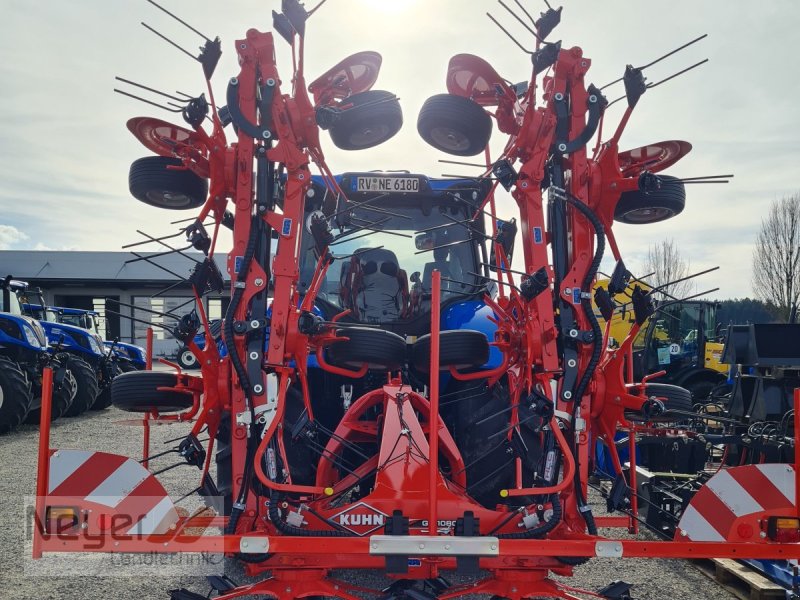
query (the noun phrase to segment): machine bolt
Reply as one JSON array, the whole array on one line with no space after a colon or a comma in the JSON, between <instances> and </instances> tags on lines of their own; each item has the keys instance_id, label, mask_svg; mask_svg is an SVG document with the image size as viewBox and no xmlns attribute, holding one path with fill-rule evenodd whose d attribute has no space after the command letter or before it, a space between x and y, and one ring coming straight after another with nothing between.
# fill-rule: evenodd
<instances>
[{"instance_id":1,"label":"machine bolt","mask_svg":"<svg viewBox=\"0 0 800 600\"><path fill-rule=\"evenodd\" d=\"M526 189L528 187L528 183L525 181L524 183L523 181L521 185L522 189Z\"/></svg>"},{"instance_id":2,"label":"machine bolt","mask_svg":"<svg viewBox=\"0 0 800 600\"><path fill-rule=\"evenodd\" d=\"M372 549L377 549L378 547L379 546L375 543L372 544Z\"/></svg>"},{"instance_id":3,"label":"machine bolt","mask_svg":"<svg viewBox=\"0 0 800 600\"><path fill-rule=\"evenodd\" d=\"M240 49L246 49L247 47L248 46L244 43L243 43L241 44L240 45Z\"/></svg>"},{"instance_id":4,"label":"machine bolt","mask_svg":"<svg viewBox=\"0 0 800 600\"><path fill-rule=\"evenodd\" d=\"M304 174L302 174L302 173L298 175L298 179L302 181L305 179Z\"/></svg>"},{"instance_id":5,"label":"machine bolt","mask_svg":"<svg viewBox=\"0 0 800 600\"><path fill-rule=\"evenodd\" d=\"M424 543L420 543L419 546L420 549L424 549L425 548L425 544Z\"/></svg>"},{"instance_id":6,"label":"machine bolt","mask_svg":"<svg viewBox=\"0 0 800 600\"><path fill-rule=\"evenodd\" d=\"M560 101L564 99L564 94L559 92L555 94L555 100Z\"/></svg>"},{"instance_id":7,"label":"machine bolt","mask_svg":"<svg viewBox=\"0 0 800 600\"><path fill-rule=\"evenodd\" d=\"M270 87L274 86L276 83L276 81L272 78L268 78L266 81L266 85Z\"/></svg>"},{"instance_id":8,"label":"machine bolt","mask_svg":"<svg viewBox=\"0 0 800 600\"><path fill-rule=\"evenodd\" d=\"M444 550L450 550L451 546L450 544L445 544L444 548L446 549Z\"/></svg>"},{"instance_id":9,"label":"machine bolt","mask_svg":"<svg viewBox=\"0 0 800 600\"><path fill-rule=\"evenodd\" d=\"M263 386L259 384L255 384L257 385L254 385L253 390L256 394L260 394L263 390Z\"/></svg>"},{"instance_id":10,"label":"machine bolt","mask_svg":"<svg viewBox=\"0 0 800 600\"><path fill-rule=\"evenodd\" d=\"M578 330L574 329L571 329L569 332L569 336L572 338L577 338L579 333Z\"/></svg>"},{"instance_id":11,"label":"machine bolt","mask_svg":"<svg viewBox=\"0 0 800 600\"><path fill-rule=\"evenodd\" d=\"M262 137L265 139L270 139L271 137L271 132L268 130L264 130L262 133Z\"/></svg>"},{"instance_id":12,"label":"machine bolt","mask_svg":"<svg viewBox=\"0 0 800 600\"><path fill-rule=\"evenodd\" d=\"M567 362L568 366L571 367L575 367L577 364L578 363L574 360L576 359L569 359Z\"/></svg>"},{"instance_id":13,"label":"machine bolt","mask_svg":"<svg viewBox=\"0 0 800 600\"><path fill-rule=\"evenodd\" d=\"M492 544L491 546L491 550L495 550L497 549L497 545L496 544Z\"/></svg>"},{"instance_id":14,"label":"machine bolt","mask_svg":"<svg viewBox=\"0 0 800 600\"><path fill-rule=\"evenodd\" d=\"M237 78L235 77L234 77L230 79L230 84L234 86L237 86L238 84L239 83Z\"/></svg>"},{"instance_id":15,"label":"machine bolt","mask_svg":"<svg viewBox=\"0 0 800 600\"><path fill-rule=\"evenodd\" d=\"M586 67L587 65L587 61L584 60L580 62L581 66L582 67Z\"/></svg>"},{"instance_id":16,"label":"machine bolt","mask_svg":"<svg viewBox=\"0 0 800 600\"><path fill-rule=\"evenodd\" d=\"M259 356L258 352L254 351L249 355L252 360L257 360Z\"/></svg>"},{"instance_id":17,"label":"machine bolt","mask_svg":"<svg viewBox=\"0 0 800 600\"><path fill-rule=\"evenodd\" d=\"M562 395L564 399L569 400L572 398L572 392L568 390L565 390Z\"/></svg>"},{"instance_id":18,"label":"machine bolt","mask_svg":"<svg viewBox=\"0 0 800 600\"><path fill-rule=\"evenodd\" d=\"M307 197L309 198L313 198L315 195L315 191L313 188L309 188L309 189L306 194Z\"/></svg>"},{"instance_id":19,"label":"machine bolt","mask_svg":"<svg viewBox=\"0 0 800 600\"><path fill-rule=\"evenodd\" d=\"M565 288L563 293L564 293L565 296L571 296L572 292L572 289L570 288Z\"/></svg>"},{"instance_id":20,"label":"machine bolt","mask_svg":"<svg viewBox=\"0 0 800 600\"><path fill-rule=\"evenodd\" d=\"M565 152L567 149L567 145L564 143L560 143L558 146L558 150L561 152Z\"/></svg>"},{"instance_id":21,"label":"machine bolt","mask_svg":"<svg viewBox=\"0 0 800 600\"><path fill-rule=\"evenodd\" d=\"M597 98L596 95L590 95L588 101L593 104L597 102Z\"/></svg>"},{"instance_id":22,"label":"machine bolt","mask_svg":"<svg viewBox=\"0 0 800 600\"><path fill-rule=\"evenodd\" d=\"M259 287L261 287L263 284L263 280L260 278L256 278L254 281L255 285Z\"/></svg>"},{"instance_id":23,"label":"machine bolt","mask_svg":"<svg viewBox=\"0 0 800 600\"><path fill-rule=\"evenodd\" d=\"M252 320L250 323L251 328L256 329L259 327L259 321L257 320Z\"/></svg>"},{"instance_id":24,"label":"machine bolt","mask_svg":"<svg viewBox=\"0 0 800 600\"><path fill-rule=\"evenodd\" d=\"M241 546L245 548L248 547L248 542L247 540L243 540L241 544Z\"/></svg>"}]
</instances>

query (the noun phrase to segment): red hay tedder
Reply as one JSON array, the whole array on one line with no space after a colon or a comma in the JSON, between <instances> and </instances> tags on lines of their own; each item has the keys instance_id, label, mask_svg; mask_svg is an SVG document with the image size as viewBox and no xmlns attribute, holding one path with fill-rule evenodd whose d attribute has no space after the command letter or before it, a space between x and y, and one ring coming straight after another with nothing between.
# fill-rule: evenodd
<instances>
[{"instance_id":1,"label":"red hay tedder","mask_svg":"<svg viewBox=\"0 0 800 600\"><path fill-rule=\"evenodd\" d=\"M43 401L33 556L49 552L223 552L244 562L249 575L266 577L251 586L217 585L219 600L246 596L359 598L367 590L330 577L332 569L371 569L397 579L385 596L455 598L474 593L506 598L598 596L550 580L547 574L567 575L592 557L724 557L799 558L796 463L723 468L694 496L670 542L600 537L599 526L638 530L635 451L626 472L614 443L607 444L630 501L626 515L595 518L586 498L597 438L612 442L620 429L628 432L632 451L636 432L671 432L672 386L632 381L631 342L653 308L649 292L636 287L631 302L636 324L618 348L610 349L592 308L594 282L607 244L618 264L606 288L594 290L596 306L608 315L630 281L612 232L613 222L652 223L680 214L685 202L684 181L660 173L692 148L674 140L620 153L618 141L647 85L641 67L628 66L623 77L627 107L611 137L602 139L607 98L585 80L591 64L580 48L545 41L560 20L561 10L550 9L526 26L536 37L530 81L513 86L476 55L460 54L450 59L447 92L426 100L418 119L418 132L433 147L457 156L485 155L486 172L480 177L431 178L405 173L333 173L323 157L320 128L343 150L367 149L390 139L403 125L398 98L373 89L382 61L376 52L355 53L307 86L303 55L309 12L295 0L283 0L282 13L273 12L275 30L293 49L291 80L282 80L275 59L276 36L251 29L234 45L242 70L227 83L226 106L217 107L210 82L221 53L220 39L207 39L199 56L209 97L172 97L190 129L147 117L131 119L127 127L154 154L131 166L130 189L137 199L164 208L199 208L197 218L181 232L206 257L189 276L198 305L173 331L197 356L202 375L153 370L123 374L113 381L113 402L120 409L142 413L145 439L142 461L113 454L51 448L49 403ZM176 452L200 471L199 491L217 513L183 517L149 467L151 422L181 421L191 428ZM213 258L219 234L234 234L227 265L232 281L230 305L220 327L208 323L201 299L224 284ZM495 216L496 187L508 190L519 208L519 221ZM491 158L488 147L493 122L508 139L500 156ZM452 588L440 575L455 570L474 573L474 583ZM515 236L522 245L524 269L510 269ZM175 590L173 600L205 598L187 590ZM202 348L193 340L198 330L207 334Z\"/></svg>"}]
</instances>

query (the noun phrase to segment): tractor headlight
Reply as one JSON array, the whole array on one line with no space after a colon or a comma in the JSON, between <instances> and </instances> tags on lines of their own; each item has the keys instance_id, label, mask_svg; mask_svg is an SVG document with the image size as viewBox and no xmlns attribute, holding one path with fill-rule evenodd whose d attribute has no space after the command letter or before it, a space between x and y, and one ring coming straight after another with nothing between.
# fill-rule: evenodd
<instances>
[{"instance_id":1,"label":"tractor headlight","mask_svg":"<svg viewBox=\"0 0 800 600\"><path fill-rule=\"evenodd\" d=\"M95 353L101 355L105 354L104 353L102 348L102 344L98 343L97 336L89 335L85 337L87 337L90 349Z\"/></svg>"},{"instance_id":2,"label":"tractor headlight","mask_svg":"<svg viewBox=\"0 0 800 600\"><path fill-rule=\"evenodd\" d=\"M24 335L26 340L30 346L38 348L42 348L43 347L35 332L33 328L22 324L20 326Z\"/></svg>"},{"instance_id":3,"label":"tractor headlight","mask_svg":"<svg viewBox=\"0 0 800 600\"><path fill-rule=\"evenodd\" d=\"M47 336L45 331L43 327L39 321L35 320L31 322L31 326L39 341L42 347L47 347Z\"/></svg>"}]
</instances>

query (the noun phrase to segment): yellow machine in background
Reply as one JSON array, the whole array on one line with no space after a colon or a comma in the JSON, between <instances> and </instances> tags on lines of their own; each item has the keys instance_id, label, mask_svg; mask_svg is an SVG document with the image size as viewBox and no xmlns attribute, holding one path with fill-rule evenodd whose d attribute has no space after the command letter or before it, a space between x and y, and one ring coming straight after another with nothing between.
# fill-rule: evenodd
<instances>
[{"instance_id":1,"label":"yellow machine in background","mask_svg":"<svg viewBox=\"0 0 800 600\"><path fill-rule=\"evenodd\" d=\"M648 374L664 370L666 374L657 381L678 385L690 390L696 400L705 400L714 387L726 380L729 366L721 361L724 343L720 342L716 319L718 304L712 301L698 300L664 302L644 324L634 342L634 375L637 380ZM634 315L625 295L621 294L614 298L619 306L615 311L610 323L609 345L616 345L628 335L634 322ZM632 282L627 290L629 296L636 284L647 290L647 285ZM596 285L607 288L608 280L599 280ZM598 320L605 326L602 316L595 310Z\"/></svg>"}]
</instances>

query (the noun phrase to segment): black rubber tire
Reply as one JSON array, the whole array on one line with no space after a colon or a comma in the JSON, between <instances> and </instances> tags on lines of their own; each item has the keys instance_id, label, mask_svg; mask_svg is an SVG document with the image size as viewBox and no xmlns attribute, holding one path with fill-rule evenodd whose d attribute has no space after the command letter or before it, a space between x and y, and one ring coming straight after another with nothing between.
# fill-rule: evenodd
<instances>
[{"instance_id":1,"label":"black rubber tire","mask_svg":"<svg viewBox=\"0 0 800 600\"><path fill-rule=\"evenodd\" d=\"M177 383L177 377L175 373L149 371L136 371L119 375L112 381L111 390L112 403L116 408L129 412L143 413L156 410L161 414L185 410L193 406L193 395L184 393L156 389L160 387L174 387Z\"/></svg>"},{"instance_id":2,"label":"black rubber tire","mask_svg":"<svg viewBox=\"0 0 800 600\"><path fill-rule=\"evenodd\" d=\"M64 415L66 417L75 417L81 415L93 406L100 392L96 373L90 364L78 357L69 355L65 363L71 372L76 381L77 387L77 391L71 405Z\"/></svg>"},{"instance_id":3,"label":"black rubber tire","mask_svg":"<svg viewBox=\"0 0 800 600\"><path fill-rule=\"evenodd\" d=\"M649 193L638 191L623 192L615 208L614 220L629 224L649 224L669 219L679 214L684 210L686 198L685 187L684 183L677 178L665 175L658 175L662 182L660 188Z\"/></svg>"},{"instance_id":4,"label":"black rubber tire","mask_svg":"<svg viewBox=\"0 0 800 600\"><path fill-rule=\"evenodd\" d=\"M111 406L111 385L113 384L113 380L124 372L118 362L113 361L109 367L111 374L111 381L105 384L96 399L90 410L97 411L106 409Z\"/></svg>"},{"instance_id":5,"label":"black rubber tire","mask_svg":"<svg viewBox=\"0 0 800 600\"><path fill-rule=\"evenodd\" d=\"M180 367L185 370L198 369L200 365L198 360L188 347L182 345L177 354L177 362Z\"/></svg>"},{"instance_id":6,"label":"black rubber tire","mask_svg":"<svg viewBox=\"0 0 800 600\"><path fill-rule=\"evenodd\" d=\"M356 370L366 363L371 370L388 371L394 371L400 368L405 362L407 350L405 339L396 334L385 330L362 327L353 327L337 330L336 335L349 338L348 341L335 342L325 349L325 355L326 361L335 366Z\"/></svg>"},{"instance_id":7,"label":"black rubber tire","mask_svg":"<svg viewBox=\"0 0 800 600\"><path fill-rule=\"evenodd\" d=\"M53 389L51 405L51 423L65 415L71 406L73 401L68 390L62 388L57 390ZM28 424L38 425L41 420L41 400L39 400L39 407L29 411L24 422ZM39 393L41 399L41 390Z\"/></svg>"},{"instance_id":8,"label":"black rubber tire","mask_svg":"<svg viewBox=\"0 0 800 600\"><path fill-rule=\"evenodd\" d=\"M32 403L31 386L22 370L13 362L4 357L0 357L0 394L2 394L2 402L0 402L0 434L7 433L17 428L24 420L29 412Z\"/></svg>"},{"instance_id":9,"label":"black rubber tire","mask_svg":"<svg viewBox=\"0 0 800 600\"><path fill-rule=\"evenodd\" d=\"M473 156L483 152L489 141L492 131L492 118L480 105L465 97L449 94L438 94L427 99L420 110L417 122L417 128L420 135L428 144L441 151L458 156Z\"/></svg>"},{"instance_id":10,"label":"black rubber tire","mask_svg":"<svg viewBox=\"0 0 800 600\"><path fill-rule=\"evenodd\" d=\"M497 384L478 393L469 390L477 384L486 384L484 379L482 382L466 382L465 398L457 403L454 418L453 433L466 467L467 492L476 501L486 508L493 509L502 502L499 491L508 488L513 482L515 465L514 456L507 444L503 443L505 436L493 435L508 429L510 412L506 410L510 404L507 390L504 385Z\"/></svg>"},{"instance_id":11,"label":"black rubber tire","mask_svg":"<svg viewBox=\"0 0 800 600\"><path fill-rule=\"evenodd\" d=\"M718 382L708 379L699 379L685 383L683 387L690 391L693 404L704 404L708 403L711 392L717 387Z\"/></svg>"},{"instance_id":12,"label":"black rubber tire","mask_svg":"<svg viewBox=\"0 0 800 600\"><path fill-rule=\"evenodd\" d=\"M129 191L138 200L152 206L173 210L195 209L201 206L205 203L208 193L208 181L200 177L190 170L186 169L168 169L167 167L182 167L183 163L179 158L156 156L148 156L134 161L131 165L129 173Z\"/></svg>"},{"instance_id":13,"label":"black rubber tire","mask_svg":"<svg viewBox=\"0 0 800 600\"><path fill-rule=\"evenodd\" d=\"M119 364L120 370L124 373L131 372L139 370L137 366L131 362L127 361L121 361L117 364Z\"/></svg>"},{"instance_id":14,"label":"black rubber tire","mask_svg":"<svg viewBox=\"0 0 800 600\"><path fill-rule=\"evenodd\" d=\"M684 420L686 417L682 415L670 415L670 411L674 410L688 412L693 412L693 403L690 391L682 387L670 384L656 383L645 383L645 393L647 397L655 397L660 399L664 404L666 412L663 414L650 419L651 422L671 422ZM635 413L626 413L626 417L636 420L642 420L642 416Z\"/></svg>"},{"instance_id":15,"label":"black rubber tire","mask_svg":"<svg viewBox=\"0 0 800 600\"><path fill-rule=\"evenodd\" d=\"M386 141L392 137L401 129L403 122L402 110L398 98L390 92L378 90L371 90L353 95L342 101L342 106L347 107L339 113L337 120L329 129L329 133L334 144L339 148L345 150L361 150L376 146Z\"/></svg>"},{"instance_id":16,"label":"black rubber tire","mask_svg":"<svg viewBox=\"0 0 800 600\"><path fill-rule=\"evenodd\" d=\"M452 366L458 369L477 369L484 365L489 359L489 343L484 333L472 330L451 330L440 332L440 370L446 370ZM419 372L429 373L430 367L431 335L427 334L418 338L411 348L411 363Z\"/></svg>"}]
</instances>

